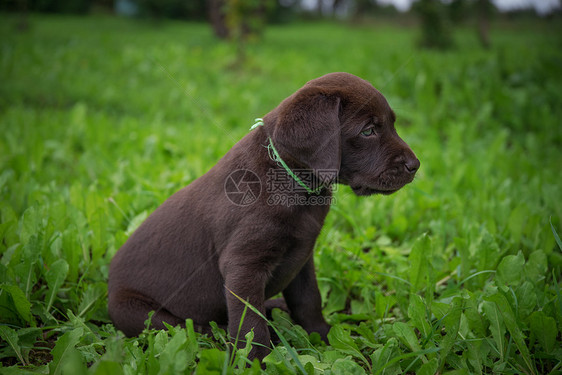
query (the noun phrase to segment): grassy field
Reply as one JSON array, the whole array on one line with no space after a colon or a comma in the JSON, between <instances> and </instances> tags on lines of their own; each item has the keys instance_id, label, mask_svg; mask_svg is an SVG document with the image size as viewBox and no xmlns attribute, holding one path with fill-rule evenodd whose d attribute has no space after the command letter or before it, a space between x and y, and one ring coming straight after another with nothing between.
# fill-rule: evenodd
<instances>
[{"instance_id":1,"label":"grassy field","mask_svg":"<svg viewBox=\"0 0 562 375\"><path fill-rule=\"evenodd\" d=\"M249 45L245 64L235 64L235 46L215 39L207 25L165 22L157 24L111 18L33 17L29 33L14 32L15 18L0 17L0 373L179 374L297 373L316 374L553 374L562 372L561 220L562 216L562 26L554 23L493 28L490 51L479 48L474 30L456 32L457 48L447 53L415 49L417 30L384 25L373 27L316 23L269 27L263 40ZM264 361L265 369L247 363L248 349L234 351L220 329L211 337L194 334L190 326L162 331L147 330L138 338L127 339L113 327L107 316L107 272L112 256L144 218L173 193L207 171L248 130L254 119L268 112L308 80L332 71L348 71L371 81L387 98L398 116L397 130L421 159L421 169L414 183L392 196L355 197L349 188L341 185L315 251L317 270L326 318L332 326L328 345L305 333L279 312L273 321L289 344L278 345Z\"/></svg>"}]
</instances>

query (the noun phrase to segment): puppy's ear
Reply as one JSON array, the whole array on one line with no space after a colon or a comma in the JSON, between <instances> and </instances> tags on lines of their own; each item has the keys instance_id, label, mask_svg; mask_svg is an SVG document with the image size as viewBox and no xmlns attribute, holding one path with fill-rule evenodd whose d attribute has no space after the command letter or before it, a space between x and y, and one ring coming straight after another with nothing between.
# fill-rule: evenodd
<instances>
[{"instance_id":1,"label":"puppy's ear","mask_svg":"<svg viewBox=\"0 0 562 375\"><path fill-rule=\"evenodd\" d=\"M291 165L295 165L299 168L310 169L317 175L319 170L333 171L333 180L337 177L341 162L341 152L340 99L338 95L322 92L317 87L305 87L286 99L271 113L274 126L271 133L272 142L279 152L283 160Z\"/></svg>"}]
</instances>

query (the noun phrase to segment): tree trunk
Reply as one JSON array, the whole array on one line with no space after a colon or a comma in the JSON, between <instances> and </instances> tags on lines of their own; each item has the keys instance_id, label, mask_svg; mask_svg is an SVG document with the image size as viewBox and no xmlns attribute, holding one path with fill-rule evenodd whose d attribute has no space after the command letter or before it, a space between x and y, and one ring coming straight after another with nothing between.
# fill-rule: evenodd
<instances>
[{"instance_id":1,"label":"tree trunk","mask_svg":"<svg viewBox=\"0 0 562 375\"><path fill-rule=\"evenodd\" d=\"M27 0L21 0L17 2L19 6L18 6L20 13L20 17L17 22L16 27L18 31L27 31L29 30L28 9L28 4Z\"/></svg>"},{"instance_id":2,"label":"tree trunk","mask_svg":"<svg viewBox=\"0 0 562 375\"><path fill-rule=\"evenodd\" d=\"M320 17L324 16L323 15L323 9L324 1L322 0L317 0L317 10L316 8L317 14Z\"/></svg>"},{"instance_id":3,"label":"tree trunk","mask_svg":"<svg viewBox=\"0 0 562 375\"><path fill-rule=\"evenodd\" d=\"M478 10L477 9L478 17L478 34L481 45L485 48L490 48L489 33L489 15L490 5L487 0L478 0L477 6Z\"/></svg>"},{"instance_id":4,"label":"tree trunk","mask_svg":"<svg viewBox=\"0 0 562 375\"><path fill-rule=\"evenodd\" d=\"M218 38L224 39L229 37L229 30L226 23L226 15L224 11L225 0L209 0L208 3L210 20L215 34Z\"/></svg>"}]
</instances>

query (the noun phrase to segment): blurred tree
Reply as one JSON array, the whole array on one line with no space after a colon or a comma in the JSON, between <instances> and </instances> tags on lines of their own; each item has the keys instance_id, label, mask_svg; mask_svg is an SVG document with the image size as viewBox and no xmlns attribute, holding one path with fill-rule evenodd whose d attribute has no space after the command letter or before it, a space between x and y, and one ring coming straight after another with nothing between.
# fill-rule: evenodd
<instances>
[{"instance_id":1,"label":"blurred tree","mask_svg":"<svg viewBox=\"0 0 562 375\"><path fill-rule=\"evenodd\" d=\"M87 13L90 9L92 1L90 0L25 0L25 5L29 11L37 12L54 13ZM18 1L14 3L19 6L22 3ZM7 3L10 4L9 0Z\"/></svg>"},{"instance_id":2,"label":"blurred tree","mask_svg":"<svg viewBox=\"0 0 562 375\"><path fill-rule=\"evenodd\" d=\"M300 0L272 0L267 7L267 23L286 23L295 20L299 11L300 7Z\"/></svg>"},{"instance_id":3,"label":"blurred tree","mask_svg":"<svg viewBox=\"0 0 562 375\"><path fill-rule=\"evenodd\" d=\"M275 6L275 2L268 0L209 0L209 13L211 22L216 35L221 38L228 38L236 40L238 39L245 40L252 37L260 37L265 27L268 11Z\"/></svg>"},{"instance_id":4,"label":"blurred tree","mask_svg":"<svg viewBox=\"0 0 562 375\"><path fill-rule=\"evenodd\" d=\"M398 16L399 12L394 5L390 3L386 4L382 4L375 0L348 0L352 5L353 12L351 17L355 20L367 18L378 17L393 17Z\"/></svg>"},{"instance_id":5,"label":"blurred tree","mask_svg":"<svg viewBox=\"0 0 562 375\"><path fill-rule=\"evenodd\" d=\"M477 0L476 8L477 7L478 30L478 34L481 45L485 48L490 48L489 31L489 24L491 15L493 11L493 6L489 0Z\"/></svg>"},{"instance_id":6,"label":"blurred tree","mask_svg":"<svg viewBox=\"0 0 562 375\"><path fill-rule=\"evenodd\" d=\"M209 12L209 16L215 35L220 38L226 38L229 36L229 32L226 21L226 14L225 10L226 0L208 0Z\"/></svg>"},{"instance_id":7,"label":"blurred tree","mask_svg":"<svg viewBox=\"0 0 562 375\"><path fill-rule=\"evenodd\" d=\"M19 31L28 31L30 26L29 23L29 19L28 15L29 11L28 2L27 0L18 0L17 3L18 12L20 15L20 17L16 24L16 29Z\"/></svg>"},{"instance_id":8,"label":"blurred tree","mask_svg":"<svg viewBox=\"0 0 562 375\"><path fill-rule=\"evenodd\" d=\"M156 19L169 18L195 20L206 20L206 5L205 0L135 0L135 2L138 6L140 16L142 16Z\"/></svg>"},{"instance_id":9,"label":"blurred tree","mask_svg":"<svg viewBox=\"0 0 562 375\"><path fill-rule=\"evenodd\" d=\"M211 22L215 33L218 37L230 39L236 45L236 60L234 64L236 66L244 62L246 57L246 47L248 39L261 37L265 28L268 11L275 3L271 0L209 0L209 10Z\"/></svg>"},{"instance_id":10,"label":"blurred tree","mask_svg":"<svg viewBox=\"0 0 562 375\"><path fill-rule=\"evenodd\" d=\"M322 17L323 14L324 0L317 0L316 8L316 12L318 17Z\"/></svg>"},{"instance_id":11,"label":"blurred tree","mask_svg":"<svg viewBox=\"0 0 562 375\"><path fill-rule=\"evenodd\" d=\"M370 0L355 0L355 8L353 16L355 19L360 18L369 12L372 12L373 7L377 6L376 2L374 3Z\"/></svg>"},{"instance_id":12,"label":"blurred tree","mask_svg":"<svg viewBox=\"0 0 562 375\"><path fill-rule=\"evenodd\" d=\"M469 2L471 0L452 0L449 5L449 13L451 20L454 24L465 21L468 17L470 13L471 9Z\"/></svg>"},{"instance_id":13,"label":"blurred tree","mask_svg":"<svg viewBox=\"0 0 562 375\"><path fill-rule=\"evenodd\" d=\"M414 11L419 15L421 22L422 34L420 42L422 46L430 48L446 49L452 46L453 42L451 34L451 27L444 4L439 0L420 0L414 4Z\"/></svg>"}]
</instances>

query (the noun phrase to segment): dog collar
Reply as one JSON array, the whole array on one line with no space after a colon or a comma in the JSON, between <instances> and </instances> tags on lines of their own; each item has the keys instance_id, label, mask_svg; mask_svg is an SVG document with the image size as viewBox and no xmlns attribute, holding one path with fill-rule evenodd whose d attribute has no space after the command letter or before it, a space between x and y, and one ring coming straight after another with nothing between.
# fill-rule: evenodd
<instances>
[{"instance_id":1,"label":"dog collar","mask_svg":"<svg viewBox=\"0 0 562 375\"><path fill-rule=\"evenodd\" d=\"M326 186L321 185L317 188L313 190L300 179L281 158L270 137L268 137L269 145L265 146L268 150L268 153L271 160L277 163L281 167L302 187L310 194L317 194ZM256 118L254 124L249 130L253 130L260 126L264 126L264 122L262 118Z\"/></svg>"}]
</instances>

